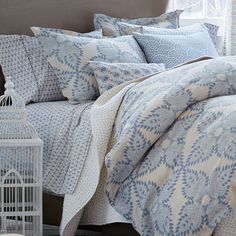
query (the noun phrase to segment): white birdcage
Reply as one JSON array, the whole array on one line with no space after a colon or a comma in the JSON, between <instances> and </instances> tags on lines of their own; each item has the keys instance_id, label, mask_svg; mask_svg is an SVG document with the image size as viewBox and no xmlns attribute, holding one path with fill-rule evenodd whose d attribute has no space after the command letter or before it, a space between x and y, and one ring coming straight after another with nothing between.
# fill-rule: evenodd
<instances>
[{"instance_id":1,"label":"white birdcage","mask_svg":"<svg viewBox=\"0 0 236 236\"><path fill-rule=\"evenodd\" d=\"M0 235L6 233L15 233L22 234L26 236L42 236L42 156L43 142L38 137L36 131L31 124L26 121L26 109L23 99L14 92L14 85L8 77L5 86L6 90L4 95L0 97Z\"/></svg>"}]
</instances>

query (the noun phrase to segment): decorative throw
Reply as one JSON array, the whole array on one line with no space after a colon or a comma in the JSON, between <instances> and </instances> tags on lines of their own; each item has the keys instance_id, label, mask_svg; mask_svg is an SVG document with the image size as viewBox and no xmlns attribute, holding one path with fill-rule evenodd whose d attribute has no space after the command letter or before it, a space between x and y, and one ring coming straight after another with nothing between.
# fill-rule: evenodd
<instances>
[{"instance_id":1,"label":"decorative throw","mask_svg":"<svg viewBox=\"0 0 236 236\"><path fill-rule=\"evenodd\" d=\"M98 84L100 94L102 94L115 86L116 86L125 82L149 75L165 70L165 65L163 64L157 64L153 63L149 64L145 63L111 63L91 61L90 65L93 69L96 80Z\"/></svg>"},{"instance_id":2,"label":"decorative throw","mask_svg":"<svg viewBox=\"0 0 236 236\"><path fill-rule=\"evenodd\" d=\"M88 62L92 60L98 61L130 63L145 63L146 61L145 57L142 51L133 36L125 36L112 39L95 39L84 37L78 37L59 34L53 32L49 32L38 36L38 40L43 46L45 53L45 55L48 61L54 69L56 75L59 80L63 95L68 98L71 102L76 103L96 99L99 94L96 80L95 80L93 71Z\"/></svg>"},{"instance_id":3,"label":"decorative throw","mask_svg":"<svg viewBox=\"0 0 236 236\"><path fill-rule=\"evenodd\" d=\"M100 159L106 154L105 160L108 173L106 187L106 191L110 204L123 216L132 223L136 230L142 235L183 235L210 236L215 228L236 206L236 109L236 57L207 60L178 67L138 81L129 85L121 85L112 89L99 98L92 107L91 114L93 135ZM103 130L105 124L107 129Z\"/></svg>"},{"instance_id":4,"label":"decorative throw","mask_svg":"<svg viewBox=\"0 0 236 236\"><path fill-rule=\"evenodd\" d=\"M111 36L116 37L121 35L117 24L119 22L123 22L127 23L132 24L147 26L159 27L164 28L178 28L179 26L179 18L180 14L184 11L180 10L176 10L176 11L165 13L158 17L148 18L128 19L111 17L103 14L95 14L94 19L94 25L96 30L103 29L103 32L104 36Z\"/></svg>"},{"instance_id":5,"label":"decorative throw","mask_svg":"<svg viewBox=\"0 0 236 236\"><path fill-rule=\"evenodd\" d=\"M208 56L211 57L217 57L218 54L214 45L207 31L200 32L186 35L165 35L143 34L135 33L134 36L137 41L144 52L147 60L150 63L165 63L166 68L170 68L186 62L192 60L202 57Z\"/></svg>"}]
</instances>

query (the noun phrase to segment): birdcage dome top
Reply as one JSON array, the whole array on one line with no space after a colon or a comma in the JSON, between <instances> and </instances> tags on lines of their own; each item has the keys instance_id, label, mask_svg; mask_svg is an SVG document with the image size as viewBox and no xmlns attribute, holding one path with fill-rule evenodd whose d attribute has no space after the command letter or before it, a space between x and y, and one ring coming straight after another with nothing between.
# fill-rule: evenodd
<instances>
[{"instance_id":1,"label":"birdcage dome top","mask_svg":"<svg viewBox=\"0 0 236 236\"><path fill-rule=\"evenodd\" d=\"M38 138L37 133L33 126L30 123L26 121L26 109L24 101L15 91L14 89L14 85L11 81L11 78L8 77L6 80L5 87L5 92L3 96L0 96L0 139L29 139Z\"/></svg>"}]
</instances>

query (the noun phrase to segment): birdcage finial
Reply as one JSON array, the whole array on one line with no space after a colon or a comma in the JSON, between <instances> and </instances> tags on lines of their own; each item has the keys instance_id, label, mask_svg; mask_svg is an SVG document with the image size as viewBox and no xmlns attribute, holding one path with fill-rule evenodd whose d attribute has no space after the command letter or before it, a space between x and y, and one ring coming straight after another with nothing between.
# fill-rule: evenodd
<instances>
[{"instance_id":1,"label":"birdcage finial","mask_svg":"<svg viewBox=\"0 0 236 236\"><path fill-rule=\"evenodd\" d=\"M14 84L11 80L11 77L7 77L6 79L5 88L6 89L4 94L10 96L12 96L16 94L14 88Z\"/></svg>"}]
</instances>

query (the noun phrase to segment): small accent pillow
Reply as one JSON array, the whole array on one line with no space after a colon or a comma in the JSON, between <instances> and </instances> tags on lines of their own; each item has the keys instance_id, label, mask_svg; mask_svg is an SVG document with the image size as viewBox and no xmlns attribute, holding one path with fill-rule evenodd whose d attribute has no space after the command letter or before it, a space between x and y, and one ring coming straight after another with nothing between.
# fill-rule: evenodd
<instances>
[{"instance_id":1,"label":"small accent pillow","mask_svg":"<svg viewBox=\"0 0 236 236\"><path fill-rule=\"evenodd\" d=\"M15 89L18 94L21 95L25 102L27 104L31 102L39 102L59 100L63 100L65 99L62 93L57 77L56 77L53 69L47 61L44 55L43 50L37 39L38 38L21 35L0 35L0 62L4 76L4 77L11 76L12 80L15 85ZM81 36L81 33L73 32L77 35ZM95 36L97 37L98 33L96 32ZM99 36L102 37L101 31Z\"/></svg>"},{"instance_id":2,"label":"small accent pillow","mask_svg":"<svg viewBox=\"0 0 236 236\"><path fill-rule=\"evenodd\" d=\"M163 35L147 34L143 34L135 33L134 36L137 41L144 52L147 60L150 63L164 63L167 69L183 63L202 57L206 56L213 57L217 57L218 54L214 45L207 31L195 33L188 35Z\"/></svg>"},{"instance_id":3,"label":"small accent pillow","mask_svg":"<svg viewBox=\"0 0 236 236\"><path fill-rule=\"evenodd\" d=\"M96 30L101 29L103 29L103 35L106 36L111 36L116 37L121 35L117 24L119 22L123 22L127 23L132 24L147 26L159 27L164 28L178 28L179 26L179 18L180 14L184 11L180 10L176 10L176 11L165 13L158 17L148 18L129 19L121 18L117 18L109 16L102 14L95 14L94 19L94 26Z\"/></svg>"},{"instance_id":4,"label":"small accent pillow","mask_svg":"<svg viewBox=\"0 0 236 236\"><path fill-rule=\"evenodd\" d=\"M119 22L117 24L119 28L121 35L131 35L134 33L150 34L167 35L186 35L205 31L207 30L215 46L216 46L217 40L217 33L219 28L218 26L206 23L204 24L197 23L192 25L182 27L175 29L171 29L159 28L143 26L136 25Z\"/></svg>"},{"instance_id":5,"label":"small accent pillow","mask_svg":"<svg viewBox=\"0 0 236 236\"><path fill-rule=\"evenodd\" d=\"M145 63L146 61L145 57L142 51L133 36L125 36L112 39L96 39L81 37L67 36L51 32L46 35L39 35L38 39L43 46L47 60L55 70L55 72L60 82L63 94L66 97L72 102L82 102L88 100L92 100L97 98L99 94L96 80L95 80L93 71L89 64L91 60L111 62L138 63Z\"/></svg>"},{"instance_id":6,"label":"small accent pillow","mask_svg":"<svg viewBox=\"0 0 236 236\"><path fill-rule=\"evenodd\" d=\"M141 63L109 63L103 62L91 61L90 64L93 69L98 85L100 94L102 94L112 88L127 81L133 80L136 79L156 73L160 72L165 70L165 65L163 64L159 64L151 63L153 64Z\"/></svg>"}]
</instances>

